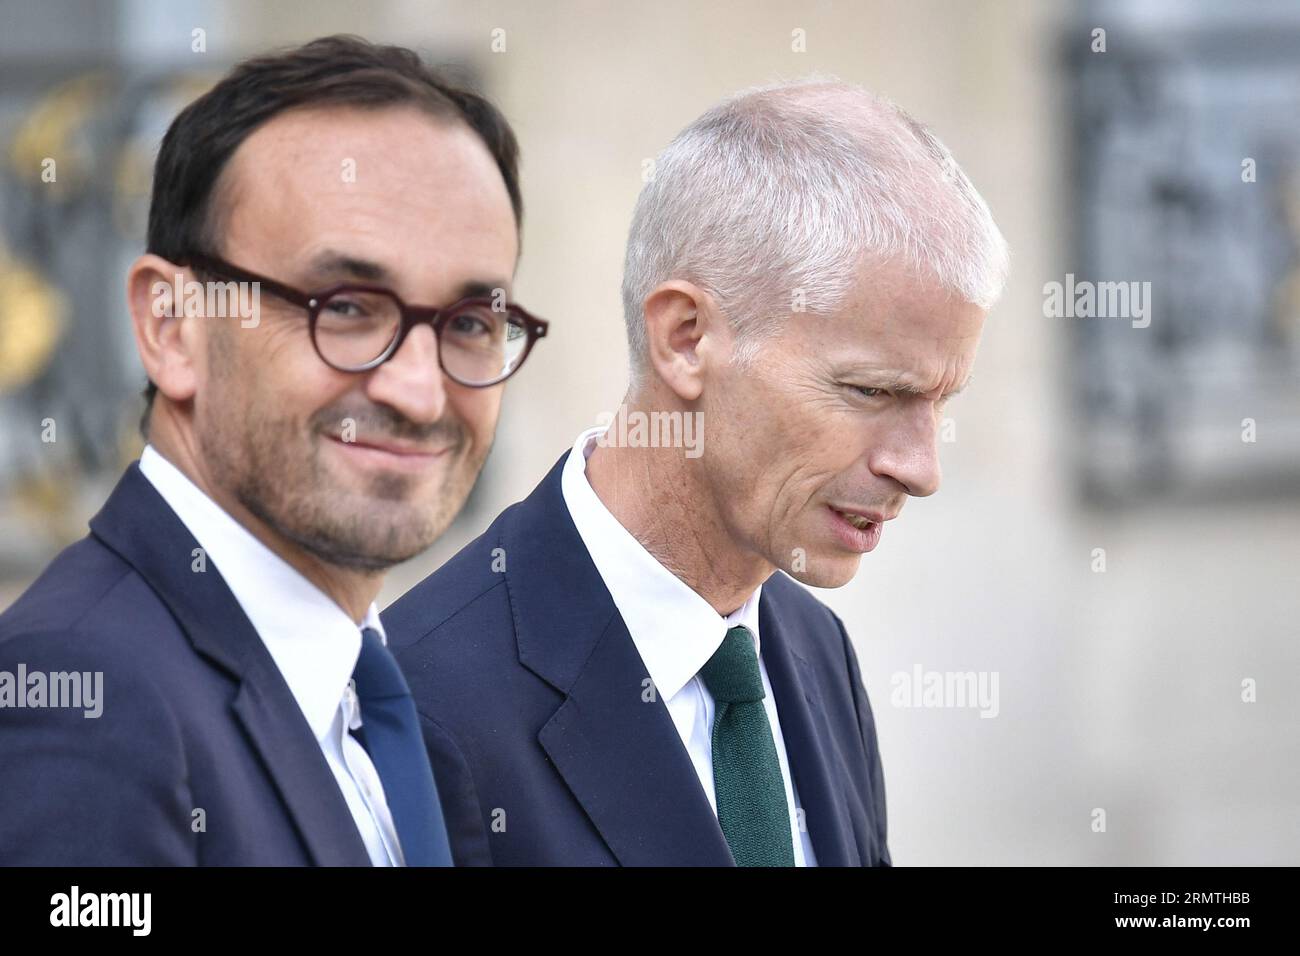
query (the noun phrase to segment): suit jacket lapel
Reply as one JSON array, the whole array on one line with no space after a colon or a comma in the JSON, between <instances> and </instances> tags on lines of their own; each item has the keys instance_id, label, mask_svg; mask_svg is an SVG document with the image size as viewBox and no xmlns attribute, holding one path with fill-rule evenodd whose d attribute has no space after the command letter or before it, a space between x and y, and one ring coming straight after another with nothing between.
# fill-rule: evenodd
<instances>
[{"instance_id":1,"label":"suit jacket lapel","mask_svg":"<svg viewBox=\"0 0 1300 956\"><path fill-rule=\"evenodd\" d=\"M587 665L569 691L568 698L538 735L538 739L620 863L626 866L675 865L733 865L730 852L686 751L662 701L652 698L644 683L645 671L622 619L615 615L598 640Z\"/></svg>"},{"instance_id":2,"label":"suit jacket lapel","mask_svg":"<svg viewBox=\"0 0 1300 956\"><path fill-rule=\"evenodd\" d=\"M540 734L538 740L616 858L622 865L734 865L732 857L690 760L663 702L653 695L648 676L625 625L576 530L562 496L560 479L566 454L504 527L502 539L508 556L506 583L512 602L521 663L567 696Z\"/></svg>"},{"instance_id":3,"label":"suit jacket lapel","mask_svg":"<svg viewBox=\"0 0 1300 956\"><path fill-rule=\"evenodd\" d=\"M821 741L833 739L819 702L820 693L813 670L795 649L799 638L796 626L785 619L772 599L773 588L765 586L760 601L760 632L762 656L774 694L791 773L804 814L804 819L819 866L863 866L854 837L841 773L831 765Z\"/></svg>"},{"instance_id":4,"label":"suit jacket lapel","mask_svg":"<svg viewBox=\"0 0 1300 956\"><path fill-rule=\"evenodd\" d=\"M232 707L274 781L312 857L317 865L369 865L370 859L345 802L306 721L270 654L214 565L201 572L192 570L197 541L133 462L102 509L90 522L92 533L138 571L164 601L196 649L241 682Z\"/></svg>"}]
</instances>

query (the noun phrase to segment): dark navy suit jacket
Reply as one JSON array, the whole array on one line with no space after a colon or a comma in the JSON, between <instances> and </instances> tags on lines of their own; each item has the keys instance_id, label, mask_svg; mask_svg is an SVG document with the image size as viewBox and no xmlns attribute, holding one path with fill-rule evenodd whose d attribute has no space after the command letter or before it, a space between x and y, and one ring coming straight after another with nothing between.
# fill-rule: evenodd
<instances>
[{"instance_id":1,"label":"dark navy suit jacket","mask_svg":"<svg viewBox=\"0 0 1300 956\"><path fill-rule=\"evenodd\" d=\"M384 612L385 631L410 683L422 719L457 865L735 865L719 825L663 701L645 699L647 673L625 624L575 528L561 493L562 458L529 497L505 510L483 535ZM773 689L791 769L818 864L826 866L891 865L886 839L885 793L873 717L851 644L839 619L805 589L779 572L764 582L760 604L761 651Z\"/></svg>"},{"instance_id":2,"label":"dark navy suit jacket","mask_svg":"<svg viewBox=\"0 0 1300 956\"><path fill-rule=\"evenodd\" d=\"M371 865L363 841L311 729L262 641L213 564L193 571L197 542L134 463L91 524L91 535L65 550L0 619L0 670L103 672L102 716L88 719L82 709L0 707L0 864L43 865Z\"/></svg>"}]
</instances>

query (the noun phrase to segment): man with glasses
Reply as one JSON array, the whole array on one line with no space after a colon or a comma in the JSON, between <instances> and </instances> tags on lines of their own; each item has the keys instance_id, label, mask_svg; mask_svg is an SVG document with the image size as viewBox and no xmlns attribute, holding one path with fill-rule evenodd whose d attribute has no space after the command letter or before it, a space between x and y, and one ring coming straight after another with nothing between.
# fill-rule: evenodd
<instances>
[{"instance_id":1,"label":"man with glasses","mask_svg":"<svg viewBox=\"0 0 1300 956\"><path fill-rule=\"evenodd\" d=\"M163 140L156 166L146 252L130 269L127 288L137 347L149 379L144 455L126 472L83 540L63 552L0 620L0 704L0 864L447 865L451 862L443 810L410 693L390 651L374 602L386 569L427 549L460 511L490 449L506 379L518 370L547 325L511 301L521 208L515 137L499 112L480 96L447 83L406 49L334 36L242 63L176 118ZM72 679L103 692L92 709L34 690ZM252 314L219 306L252 302Z\"/></svg>"}]
</instances>

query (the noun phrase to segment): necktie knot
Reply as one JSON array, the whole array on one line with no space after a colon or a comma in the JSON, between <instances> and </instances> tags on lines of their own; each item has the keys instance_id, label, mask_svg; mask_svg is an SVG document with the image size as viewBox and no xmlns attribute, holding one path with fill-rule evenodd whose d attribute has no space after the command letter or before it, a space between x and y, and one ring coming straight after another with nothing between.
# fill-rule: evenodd
<instances>
[{"instance_id":1,"label":"necktie knot","mask_svg":"<svg viewBox=\"0 0 1300 956\"><path fill-rule=\"evenodd\" d=\"M722 643L709 660L700 670L700 675L711 695L720 703L761 702L765 696L758 659L751 632L745 626L737 626L729 629Z\"/></svg>"},{"instance_id":2,"label":"necktie knot","mask_svg":"<svg viewBox=\"0 0 1300 956\"><path fill-rule=\"evenodd\" d=\"M409 688L394 657L384 645L378 631L368 626L362 629L362 646L353 674L357 696L362 703L405 696L409 696Z\"/></svg>"}]
</instances>

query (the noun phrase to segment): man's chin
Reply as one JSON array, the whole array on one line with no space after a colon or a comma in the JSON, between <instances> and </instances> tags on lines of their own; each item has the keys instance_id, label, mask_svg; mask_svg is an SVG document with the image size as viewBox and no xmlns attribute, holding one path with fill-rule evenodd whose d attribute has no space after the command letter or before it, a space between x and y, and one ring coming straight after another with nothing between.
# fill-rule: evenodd
<instances>
[{"instance_id":1,"label":"man's chin","mask_svg":"<svg viewBox=\"0 0 1300 956\"><path fill-rule=\"evenodd\" d=\"M280 535L317 560L334 567L365 573L380 573L422 554L440 537L450 522L438 495L426 505L408 494L392 498L367 492L336 489L330 494L314 493L298 507L274 515L261 503L244 503Z\"/></svg>"},{"instance_id":2,"label":"man's chin","mask_svg":"<svg viewBox=\"0 0 1300 956\"><path fill-rule=\"evenodd\" d=\"M807 586L825 589L833 589L842 587L851 582L860 569L861 555L849 555L819 556L811 553L803 560L797 560L784 569L794 579Z\"/></svg>"},{"instance_id":3,"label":"man's chin","mask_svg":"<svg viewBox=\"0 0 1300 956\"><path fill-rule=\"evenodd\" d=\"M418 539L380 541L348 539L327 531L319 531L295 536L297 545L321 562L355 572L378 574L419 556L431 546L439 535L435 534L426 540L423 536Z\"/></svg>"}]
</instances>

